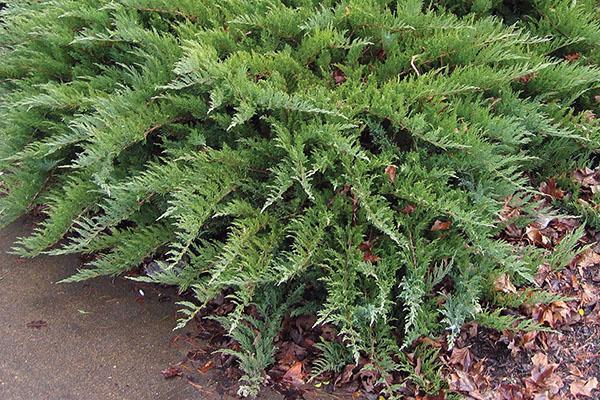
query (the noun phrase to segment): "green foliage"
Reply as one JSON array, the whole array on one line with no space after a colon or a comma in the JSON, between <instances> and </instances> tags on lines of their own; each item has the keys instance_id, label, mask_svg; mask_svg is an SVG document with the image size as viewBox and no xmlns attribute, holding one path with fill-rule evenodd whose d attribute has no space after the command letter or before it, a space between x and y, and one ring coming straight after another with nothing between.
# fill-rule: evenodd
<instances>
[{"instance_id":1,"label":"green foliage","mask_svg":"<svg viewBox=\"0 0 600 400\"><path fill-rule=\"evenodd\" d=\"M440 372L442 365L437 356L440 349L437 349L421 345L415 349L413 357L418 366L417 368L407 357L404 353L401 353L401 360L397 367L397 369L406 373L409 379L415 383L425 393L434 395L438 394L444 385Z\"/></svg>"},{"instance_id":2,"label":"green foliage","mask_svg":"<svg viewBox=\"0 0 600 400\"><path fill-rule=\"evenodd\" d=\"M342 344L338 342L321 341L314 346L321 352L320 356L313 364L311 380L326 372L331 372L336 374L341 372L346 365L351 364L353 360L346 347Z\"/></svg>"},{"instance_id":3,"label":"green foliage","mask_svg":"<svg viewBox=\"0 0 600 400\"><path fill-rule=\"evenodd\" d=\"M600 140L599 107L600 17L594 0L532 0L513 2L490 0L285 0L180 0L11 0L0 15L0 226L44 204L46 217L31 236L20 239L14 250L20 255L90 253L97 257L65 282L123 273L152 258L161 268L135 279L178 286L193 293L195 300L183 303L181 326L223 290L231 294L236 310L220 320L242 348L236 354L246 374L243 394L255 394L272 359L272 343L291 304L280 301L306 288L298 309L313 309L320 323L335 324L344 347L324 343L317 371L338 371L346 353L355 360L366 356L382 378L400 367L392 355L421 337L448 333L451 346L464 322L475 321L496 328L537 329L530 323L502 315L497 307L516 306L527 298L494 294L491 282L504 272L517 284L532 282L541 255L495 239L503 227L498 217L506 198L527 199L537 190L530 182L597 165ZM548 263L560 269L577 251L578 232L564 239ZM570 202L566 212L580 214L596 226L599 216L593 205ZM422 390L434 393L439 386L433 377L420 377ZM253 303L260 309L261 319L245 313ZM536 291L535 301L552 301L553 296ZM261 330L259 342L251 342L250 333ZM275 291L281 299L263 297ZM390 397L395 392L381 381Z\"/></svg>"},{"instance_id":4,"label":"green foliage","mask_svg":"<svg viewBox=\"0 0 600 400\"><path fill-rule=\"evenodd\" d=\"M555 270L564 268L569 262L579 254L586 250L588 246L582 247L578 246L578 242L585 234L585 224L582 224L577 230L565 236L555 248L548 261L551 268Z\"/></svg>"},{"instance_id":5,"label":"green foliage","mask_svg":"<svg viewBox=\"0 0 600 400\"><path fill-rule=\"evenodd\" d=\"M482 312L477 315L476 321L483 326L501 331L507 330L516 331L522 331L526 332L533 331L551 331L551 329L543 327L542 325L532 320L522 318L511 315L501 315L501 309L497 309L491 312Z\"/></svg>"},{"instance_id":6,"label":"green foliage","mask_svg":"<svg viewBox=\"0 0 600 400\"><path fill-rule=\"evenodd\" d=\"M273 363L275 350L273 343L280 329L280 325L287 309L297 301L300 290L286 300L283 299L284 290L277 290L264 291L257 295L257 301L255 305L259 318L255 317L249 314L244 315L239 323L233 323L230 317L212 317L222 324L229 334L239 345L239 350L225 349L219 350L219 352L235 356L239 361L240 367L244 373L241 379L242 384L239 389L238 394L244 397L257 395L261 386L265 381L267 367Z\"/></svg>"}]
</instances>

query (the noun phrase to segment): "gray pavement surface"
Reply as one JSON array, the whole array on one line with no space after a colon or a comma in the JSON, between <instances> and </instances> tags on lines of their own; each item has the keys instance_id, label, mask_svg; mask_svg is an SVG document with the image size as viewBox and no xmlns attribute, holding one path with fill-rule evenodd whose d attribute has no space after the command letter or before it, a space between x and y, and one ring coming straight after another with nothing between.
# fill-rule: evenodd
<instances>
[{"instance_id":1,"label":"gray pavement surface","mask_svg":"<svg viewBox=\"0 0 600 400\"><path fill-rule=\"evenodd\" d=\"M77 257L40 257L32 259L22 259L5 253L11 248L15 238L25 235L33 229L31 221L23 219L0 231L0 400L143 400L147 399L174 400L208 399L180 378L167 380L162 377L160 371L180 361L182 350L170 345L176 318L173 301L161 302L157 291L148 291L141 300L135 284L124 279L103 278L76 284L56 284L57 281L73 273L80 263ZM34 321L44 321L39 328L27 327Z\"/></svg>"}]
</instances>

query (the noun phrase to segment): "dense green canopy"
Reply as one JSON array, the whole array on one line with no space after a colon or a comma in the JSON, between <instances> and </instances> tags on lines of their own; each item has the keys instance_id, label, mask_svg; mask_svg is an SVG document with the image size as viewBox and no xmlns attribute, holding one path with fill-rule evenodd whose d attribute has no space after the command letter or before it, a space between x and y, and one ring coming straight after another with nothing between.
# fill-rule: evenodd
<instances>
[{"instance_id":1,"label":"dense green canopy","mask_svg":"<svg viewBox=\"0 0 600 400\"><path fill-rule=\"evenodd\" d=\"M536 325L499 313L501 307L525 301L547 301L553 298L544 292L498 295L492 282L505 273L517 286L530 282L544 254L498 240L498 233L510 222L527 223L527 206L516 221L503 219L504 204L526 204L542 179L593 164L600 142L598 112L600 40L599 13L594 1L537 1L240 0L14 0L0 15L0 167L2 174L1 222L5 225L42 204L47 215L32 235L21 239L16 251L23 255L78 253L98 254L87 266L65 281L77 281L103 275L118 275L152 260L153 269L139 279L192 289L196 301L182 304L188 318L224 290L238 306L221 321L243 346L237 354L247 375L242 394L254 394L273 353L272 341L285 314L317 313L318 323L335 325L351 357L367 356L386 374L397 368L394 353L420 336L448 332L450 345L463 323L474 320L494 328L534 329ZM591 223L599 223L593 204L565 204L569 211L586 215ZM244 314L245 306L256 303L266 320L262 322ZM259 343L250 341L252 324L264 332Z\"/></svg>"}]
</instances>

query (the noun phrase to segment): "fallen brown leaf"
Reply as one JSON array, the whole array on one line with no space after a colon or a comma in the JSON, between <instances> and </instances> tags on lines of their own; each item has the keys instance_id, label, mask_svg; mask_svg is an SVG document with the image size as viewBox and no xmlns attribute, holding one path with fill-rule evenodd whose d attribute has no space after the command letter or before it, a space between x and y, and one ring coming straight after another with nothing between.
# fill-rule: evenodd
<instances>
[{"instance_id":1,"label":"fallen brown leaf","mask_svg":"<svg viewBox=\"0 0 600 400\"><path fill-rule=\"evenodd\" d=\"M358 245L359 250L364 251L362 252L369 251L370 251L372 247L372 243L369 241L364 241Z\"/></svg>"},{"instance_id":2,"label":"fallen brown leaf","mask_svg":"<svg viewBox=\"0 0 600 400\"><path fill-rule=\"evenodd\" d=\"M540 352L535 354L532 358L532 362L534 367L531 371L530 377L525 380L525 385L534 393L544 392L547 391L551 394L557 394L564 385L562 379L554 373L559 364L549 363L546 355Z\"/></svg>"},{"instance_id":3,"label":"fallen brown leaf","mask_svg":"<svg viewBox=\"0 0 600 400\"><path fill-rule=\"evenodd\" d=\"M161 373L165 379L170 379L179 376L181 376L183 373L179 367L169 367L167 368L162 370Z\"/></svg>"},{"instance_id":4,"label":"fallen brown leaf","mask_svg":"<svg viewBox=\"0 0 600 400\"><path fill-rule=\"evenodd\" d=\"M516 288L512 283L508 274L507 273L503 273L494 281L494 286L496 290L505 293L515 293L517 292Z\"/></svg>"},{"instance_id":5,"label":"fallen brown leaf","mask_svg":"<svg viewBox=\"0 0 600 400\"><path fill-rule=\"evenodd\" d=\"M30 322L25 325L29 328L36 329L40 329L47 326L48 325L46 321L42 320L35 320Z\"/></svg>"},{"instance_id":6,"label":"fallen brown leaf","mask_svg":"<svg viewBox=\"0 0 600 400\"><path fill-rule=\"evenodd\" d=\"M517 225L513 223L506 226L505 231L506 235L510 238L515 239L519 239L522 237L523 233L522 229L517 226Z\"/></svg>"},{"instance_id":7,"label":"fallen brown leaf","mask_svg":"<svg viewBox=\"0 0 600 400\"><path fill-rule=\"evenodd\" d=\"M564 59L569 62L573 62L579 60L580 56L580 53L576 52L572 53L571 53L564 56Z\"/></svg>"},{"instance_id":8,"label":"fallen brown leaf","mask_svg":"<svg viewBox=\"0 0 600 400\"><path fill-rule=\"evenodd\" d=\"M415 205L409 204L405 206L401 209L402 213L403 213L408 215L413 213L416 209Z\"/></svg>"},{"instance_id":9,"label":"fallen brown leaf","mask_svg":"<svg viewBox=\"0 0 600 400\"><path fill-rule=\"evenodd\" d=\"M390 165L385 168L385 172L388 176L390 182L393 183L395 182L396 178L396 174L397 170L396 166L392 165Z\"/></svg>"},{"instance_id":10,"label":"fallen brown leaf","mask_svg":"<svg viewBox=\"0 0 600 400\"><path fill-rule=\"evenodd\" d=\"M594 250L590 248L585 251L585 252L581 254L578 261L578 265L584 268L587 268L593 266L597 264L600 264L600 254L597 253L593 251Z\"/></svg>"},{"instance_id":11,"label":"fallen brown leaf","mask_svg":"<svg viewBox=\"0 0 600 400\"><path fill-rule=\"evenodd\" d=\"M539 188L541 192L555 199L562 199L564 196L564 192L559 188L557 186L556 182L554 178L547 180L547 182L542 183Z\"/></svg>"},{"instance_id":12,"label":"fallen brown leaf","mask_svg":"<svg viewBox=\"0 0 600 400\"><path fill-rule=\"evenodd\" d=\"M529 82L533 79L534 79L535 75L534 73L530 73L517 78L518 81L525 84Z\"/></svg>"},{"instance_id":13,"label":"fallen brown leaf","mask_svg":"<svg viewBox=\"0 0 600 400\"><path fill-rule=\"evenodd\" d=\"M339 69L336 68L332 73L332 75L336 84L341 84L346 81L346 77L344 73Z\"/></svg>"},{"instance_id":14,"label":"fallen brown leaf","mask_svg":"<svg viewBox=\"0 0 600 400\"><path fill-rule=\"evenodd\" d=\"M572 176L574 180L582 186L588 188L600 184L600 170L596 171L589 168L583 169L576 169Z\"/></svg>"},{"instance_id":15,"label":"fallen brown leaf","mask_svg":"<svg viewBox=\"0 0 600 400\"><path fill-rule=\"evenodd\" d=\"M593 377L586 381L579 379L574 380L570 385L569 389L571 394L576 397L579 396L592 397L592 391L598 388L598 382L597 378Z\"/></svg>"},{"instance_id":16,"label":"fallen brown leaf","mask_svg":"<svg viewBox=\"0 0 600 400\"><path fill-rule=\"evenodd\" d=\"M433 395L430 394L422 396L418 395L416 396L416 400L446 400L446 394L444 390L442 389L437 394Z\"/></svg>"},{"instance_id":17,"label":"fallen brown leaf","mask_svg":"<svg viewBox=\"0 0 600 400\"><path fill-rule=\"evenodd\" d=\"M451 390L468 395L472 398L478 400L483 400L484 398L480 392L475 382L474 377L464 371L459 370L455 370L450 376L449 383Z\"/></svg>"},{"instance_id":18,"label":"fallen brown leaf","mask_svg":"<svg viewBox=\"0 0 600 400\"><path fill-rule=\"evenodd\" d=\"M566 303L562 301L558 301L550 304L541 304L533 306L532 311L532 317L540 323L547 323L550 327L555 328L560 324L565 323L572 312Z\"/></svg>"},{"instance_id":19,"label":"fallen brown leaf","mask_svg":"<svg viewBox=\"0 0 600 400\"><path fill-rule=\"evenodd\" d=\"M292 366L295 362L303 360L306 357L307 351L304 347L298 345L292 341L286 341L281 344L279 351L277 355L277 363L286 366Z\"/></svg>"},{"instance_id":20,"label":"fallen brown leaf","mask_svg":"<svg viewBox=\"0 0 600 400\"><path fill-rule=\"evenodd\" d=\"M518 207L511 205L511 201L513 200L513 199L512 195L506 198L502 209L499 214L501 222L502 221L506 221L511 220L521 215L521 209Z\"/></svg>"},{"instance_id":21,"label":"fallen brown leaf","mask_svg":"<svg viewBox=\"0 0 600 400\"><path fill-rule=\"evenodd\" d=\"M344 369L340 375L336 378L335 385L343 385L349 382L350 382L351 379L353 375L353 370L358 366L353 364L348 364L350 365L346 365Z\"/></svg>"},{"instance_id":22,"label":"fallen brown leaf","mask_svg":"<svg viewBox=\"0 0 600 400\"><path fill-rule=\"evenodd\" d=\"M372 250L372 244L370 241L366 241L359 244L359 249L364 252L363 253L363 260L367 262L374 263L379 262L380 258L372 253L371 248Z\"/></svg>"},{"instance_id":23,"label":"fallen brown leaf","mask_svg":"<svg viewBox=\"0 0 600 400\"><path fill-rule=\"evenodd\" d=\"M366 369L364 366L358 374L360 378L363 388L367 393L373 393L379 377L379 373L373 368L368 368L368 364Z\"/></svg>"},{"instance_id":24,"label":"fallen brown leaf","mask_svg":"<svg viewBox=\"0 0 600 400\"><path fill-rule=\"evenodd\" d=\"M583 373L581 371L576 365L572 364L568 366L568 369L571 374L571 378L573 379L577 378L581 378L583 377Z\"/></svg>"},{"instance_id":25,"label":"fallen brown leaf","mask_svg":"<svg viewBox=\"0 0 600 400\"><path fill-rule=\"evenodd\" d=\"M540 245L544 244L544 240L543 236L538 228L532 226L528 226L526 229L526 234L531 243L535 245Z\"/></svg>"},{"instance_id":26,"label":"fallen brown leaf","mask_svg":"<svg viewBox=\"0 0 600 400\"><path fill-rule=\"evenodd\" d=\"M444 221L436 220L431 228L431 231L435 232L436 231L440 231L447 230L451 227L452 223L451 221Z\"/></svg>"},{"instance_id":27,"label":"fallen brown leaf","mask_svg":"<svg viewBox=\"0 0 600 400\"><path fill-rule=\"evenodd\" d=\"M504 400L524 400L525 396L523 393L522 388L516 385L505 383L499 385L498 391L499 399Z\"/></svg>"},{"instance_id":28,"label":"fallen brown leaf","mask_svg":"<svg viewBox=\"0 0 600 400\"><path fill-rule=\"evenodd\" d=\"M449 359L449 363L453 365L459 365L463 371L469 371L472 365L473 360L472 355L468 347L458 349L460 348L455 347L452 351L452 353Z\"/></svg>"},{"instance_id":29,"label":"fallen brown leaf","mask_svg":"<svg viewBox=\"0 0 600 400\"><path fill-rule=\"evenodd\" d=\"M598 295L592 286L585 283L581 285L581 290L579 296L580 304L583 306L591 306L595 305L598 301Z\"/></svg>"},{"instance_id":30,"label":"fallen brown leaf","mask_svg":"<svg viewBox=\"0 0 600 400\"><path fill-rule=\"evenodd\" d=\"M282 378L283 381L293 386L299 386L304 384L305 375L303 371L303 364L300 360L292 365L287 371Z\"/></svg>"},{"instance_id":31,"label":"fallen brown leaf","mask_svg":"<svg viewBox=\"0 0 600 400\"><path fill-rule=\"evenodd\" d=\"M370 252L365 252L363 256L363 260L370 263L378 263L376 262L380 261L380 257L373 254L369 251Z\"/></svg>"}]
</instances>

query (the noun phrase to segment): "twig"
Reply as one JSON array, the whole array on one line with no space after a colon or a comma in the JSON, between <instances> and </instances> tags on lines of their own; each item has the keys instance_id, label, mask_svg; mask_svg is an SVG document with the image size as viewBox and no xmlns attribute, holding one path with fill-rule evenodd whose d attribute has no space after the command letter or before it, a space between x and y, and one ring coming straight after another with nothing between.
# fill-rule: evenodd
<instances>
[{"instance_id":1,"label":"twig","mask_svg":"<svg viewBox=\"0 0 600 400\"><path fill-rule=\"evenodd\" d=\"M414 62L417 57L417 55L415 55L411 57L411 65L415 72L416 72L417 76L421 76L420 72L419 71L415 65Z\"/></svg>"}]
</instances>

